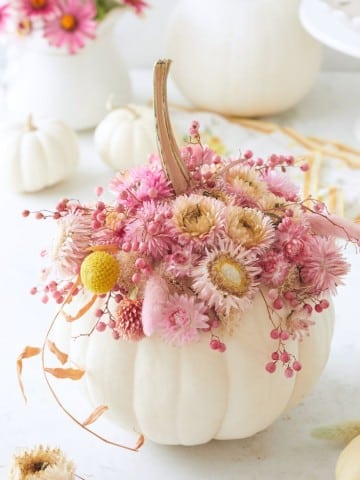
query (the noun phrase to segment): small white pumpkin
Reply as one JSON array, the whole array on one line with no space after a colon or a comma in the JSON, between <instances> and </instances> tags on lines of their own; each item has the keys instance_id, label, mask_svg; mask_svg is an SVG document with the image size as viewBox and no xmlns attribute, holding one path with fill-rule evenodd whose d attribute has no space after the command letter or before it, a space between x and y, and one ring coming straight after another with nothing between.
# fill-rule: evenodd
<instances>
[{"instance_id":1,"label":"small white pumpkin","mask_svg":"<svg viewBox=\"0 0 360 480\"><path fill-rule=\"evenodd\" d=\"M360 435L352 440L344 449L339 456L336 466L336 480L360 480Z\"/></svg>"},{"instance_id":2,"label":"small white pumpkin","mask_svg":"<svg viewBox=\"0 0 360 480\"><path fill-rule=\"evenodd\" d=\"M115 170L121 170L131 168L142 164L146 162L148 155L156 151L156 141L154 117L152 109L146 106L134 105L130 105L123 107L119 107L112 110L108 114L95 130L94 140L96 149L103 161Z\"/></svg>"},{"instance_id":3,"label":"small white pumpkin","mask_svg":"<svg viewBox=\"0 0 360 480\"><path fill-rule=\"evenodd\" d=\"M299 0L196 0L181 0L175 9L169 23L167 41L167 55L175 61L172 76L179 89L195 106L227 114L250 116L271 114L285 110L296 104L308 91L312 85L320 66L321 56L321 46L302 28L298 16Z\"/></svg>"},{"instance_id":4,"label":"small white pumpkin","mask_svg":"<svg viewBox=\"0 0 360 480\"><path fill-rule=\"evenodd\" d=\"M30 117L26 122L5 124L0 128L1 176L3 185L11 188L19 192L35 192L64 180L72 174L79 160L79 149L77 136L72 129L63 123L55 120L38 120L35 125Z\"/></svg>"}]
</instances>

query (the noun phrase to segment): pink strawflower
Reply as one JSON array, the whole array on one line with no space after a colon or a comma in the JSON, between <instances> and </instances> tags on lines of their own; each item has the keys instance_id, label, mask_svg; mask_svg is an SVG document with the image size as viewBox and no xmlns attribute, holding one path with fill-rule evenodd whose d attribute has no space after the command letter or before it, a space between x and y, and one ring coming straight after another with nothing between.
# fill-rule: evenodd
<instances>
[{"instance_id":1,"label":"pink strawflower","mask_svg":"<svg viewBox=\"0 0 360 480\"><path fill-rule=\"evenodd\" d=\"M279 252L274 250L270 250L264 254L261 258L258 265L262 268L261 279L266 285L273 287L279 287L285 280L290 270L290 264L285 258L282 252Z\"/></svg>"},{"instance_id":2,"label":"pink strawflower","mask_svg":"<svg viewBox=\"0 0 360 480\"><path fill-rule=\"evenodd\" d=\"M0 33L1 33L6 29L9 17L10 17L9 7L9 3L5 3L0 5Z\"/></svg>"},{"instance_id":3,"label":"pink strawflower","mask_svg":"<svg viewBox=\"0 0 360 480\"><path fill-rule=\"evenodd\" d=\"M39 17L44 18L50 16L58 5L60 0L16 0L16 7L20 13L22 15L27 18Z\"/></svg>"},{"instance_id":4,"label":"pink strawflower","mask_svg":"<svg viewBox=\"0 0 360 480\"><path fill-rule=\"evenodd\" d=\"M126 172L120 172L112 179L109 186L109 190L116 195L117 202L127 208L136 208L140 206L142 202L153 200L159 201L167 199L173 196L173 191L168 180L159 165L155 164L151 166L145 165Z\"/></svg>"},{"instance_id":5,"label":"pink strawflower","mask_svg":"<svg viewBox=\"0 0 360 480\"><path fill-rule=\"evenodd\" d=\"M209 318L206 314L206 307L205 303L201 301L197 301L195 296L175 294L169 296L168 300L159 312L158 325L159 332L164 340L173 345L181 347L197 339L201 330L209 328L208 322Z\"/></svg>"},{"instance_id":6,"label":"pink strawflower","mask_svg":"<svg viewBox=\"0 0 360 480\"><path fill-rule=\"evenodd\" d=\"M283 198L288 201L295 201L298 199L299 187L292 182L289 176L277 170L269 170L263 177L263 179L266 183L269 191L278 196Z\"/></svg>"},{"instance_id":7,"label":"pink strawflower","mask_svg":"<svg viewBox=\"0 0 360 480\"><path fill-rule=\"evenodd\" d=\"M302 259L301 278L309 287L313 294L319 294L320 292L327 291L331 294L336 294L336 290L337 286L343 284L342 277L348 273L350 266L345 260L333 238L314 236L309 239L308 245L309 247L307 255Z\"/></svg>"},{"instance_id":8,"label":"pink strawflower","mask_svg":"<svg viewBox=\"0 0 360 480\"><path fill-rule=\"evenodd\" d=\"M95 38L96 23L95 19L96 13L96 6L94 0L88 0L85 2L81 0L62 0L61 2L57 2L57 6L53 15L49 19L45 19L44 30L44 35L52 46L59 47L66 46L70 54L75 54L79 49L84 47L86 40Z\"/></svg>"},{"instance_id":9,"label":"pink strawflower","mask_svg":"<svg viewBox=\"0 0 360 480\"><path fill-rule=\"evenodd\" d=\"M254 257L249 251L240 246L236 246L233 242L229 241L220 241L218 245L207 252L205 256L195 268L192 273L193 281L192 287L200 299L204 301L209 307L213 307L219 313L229 314L231 309L242 311L249 307L258 289L261 270L256 264Z\"/></svg>"},{"instance_id":10,"label":"pink strawflower","mask_svg":"<svg viewBox=\"0 0 360 480\"><path fill-rule=\"evenodd\" d=\"M173 237L168 224L167 218L170 210L168 204L162 203L156 203L153 201L145 201L137 211L135 216L128 222L125 228L124 242L129 242L129 244L136 245L135 249L141 253L152 257L155 259L160 259L170 253L173 242Z\"/></svg>"},{"instance_id":11,"label":"pink strawflower","mask_svg":"<svg viewBox=\"0 0 360 480\"><path fill-rule=\"evenodd\" d=\"M295 262L300 261L305 254L308 247L308 242L310 237L308 228L302 224L293 221L291 217L284 217L278 226L276 234L275 240L282 249L285 256L288 260Z\"/></svg>"},{"instance_id":12,"label":"pink strawflower","mask_svg":"<svg viewBox=\"0 0 360 480\"><path fill-rule=\"evenodd\" d=\"M266 183L261 178L257 171L247 166L239 164L235 160L234 166L228 165L225 169L223 176L223 184L222 186L226 193L234 196L233 203L240 206L253 208L254 207L258 207L260 199L268 192Z\"/></svg>"},{"instance_id":13,"label":"pink strawflower","mask_svg":"<svg viewBox=\"0 0 360 480\"><path fill-rule=\"evenodd\" d=\"M149 4L142 0L122 0L124 4L134 9L136 14L141 14L144 10L146 8L150 5Z\"/></svg>"}]
</instances>

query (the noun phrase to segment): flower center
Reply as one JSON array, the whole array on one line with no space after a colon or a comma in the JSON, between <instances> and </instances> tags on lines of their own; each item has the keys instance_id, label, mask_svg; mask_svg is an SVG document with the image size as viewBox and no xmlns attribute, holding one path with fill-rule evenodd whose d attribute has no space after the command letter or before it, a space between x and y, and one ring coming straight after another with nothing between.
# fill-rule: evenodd
<instances>
[{"instance_id":1,"label":"flower center","mask_svg":"<svg viewBox=\"0 0 360 480\"><path fill-rule=\"evenodd\" d=\"M207 233L212 229L213 223L209 217L208 212L204 212L200 205L190 207L184 212L182 221L183 219L184 230L191 235L195 236L199 236L203 234Z\"/></svg>"},{"instance_id":2,"label":"flower center","mask_svg":"<svg viewBox=\"0 0 360 480\"><path fill-rule=\"evenodd\" d=\"M180 328L189 324L190 320L186 311L180 308L179 307L176 311L172 312L169 318L169 322L172 327L176 329Z\"/></svg>"},{"instance_id":3,"label":"flower center","mask_svg":"<svg viewBox=\"0 0 360 480\"><path fill-rule=\"evenodd\" d=\"M67 13L63 15L60 20L60 24L63 29L70 32L75 30L77 26L77 19L71 14Z\"/></svg>"},{"instance_id":4,"label":"flower center","mask_svg":"<svg viewBox=\"0 0 360 480\"><path fill-rule=\"evenodd\" d=\"M30 2L32 7L37 10L40 10L47 6L47 0L31 0Z\"/></svg>"},{"instance_id":5,"label":"flower center","mask_svg":"<svg viewBox=\"0 0 360 480\"><path fill-rule=\"evenodd\" d=\"M212 282L221 290L235 296L242 297L248 290L250 280L246 268L227 255L221 255L208 265L209 275Z\"/></svg>"}]
</instances>

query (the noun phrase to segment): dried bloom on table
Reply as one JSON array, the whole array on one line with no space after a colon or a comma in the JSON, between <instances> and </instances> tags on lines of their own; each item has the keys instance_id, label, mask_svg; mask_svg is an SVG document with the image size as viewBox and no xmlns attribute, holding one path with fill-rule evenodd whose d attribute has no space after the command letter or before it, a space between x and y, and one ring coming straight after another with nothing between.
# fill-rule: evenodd
<instances>
[{"instance_id":1,"label":"dried bloom on table","mask_svg":"<svg viewBox=\"0 0 360 480\"><path fill-rule=\"evenodd\" d=\"M9 471L9 480L75 480L75 465L65 457L64 453L58 448L45 447L41 445L26 451L19 454L15 454L12 460Z\"/></svg>"}]
</instances>

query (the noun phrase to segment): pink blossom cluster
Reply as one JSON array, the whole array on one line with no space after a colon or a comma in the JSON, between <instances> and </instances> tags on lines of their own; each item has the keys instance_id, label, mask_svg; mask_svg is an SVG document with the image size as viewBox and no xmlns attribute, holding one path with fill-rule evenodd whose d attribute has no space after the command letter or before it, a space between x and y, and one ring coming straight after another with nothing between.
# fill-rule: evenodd
<instances>
[{"instance_id":1,"label":"pink blossom cluster","mask_svg":"<svg viewBox=\"0 0 360 480\"><path fill-rule=\"evenodd\" d=\"M242 315L251 309L255 300L264 302L269 316L269 336L277 345L265 370L272 372L280 362L288 378L301 369L301 363L287 351L286 342L295 339L301 341L309 332L316 319L316 315L329 307L329 295L333 295L350 268L334 238L341 237L350 242L359 243L360 235L358 226L329 214L323 204L313 199L301 199L297 186L289 180L288 168L308 169L306 164L297 162L293 156L271 155L268 159L257 158L248 150L239 158L222 158L200 142L197 122L192 122L190 144L181 149L180 154L190 173L190 185L185 193L176 195L163 169L158 155L151 155L148 164L116 175L108 187L115 196L115 202L109 205L99 199L91 206L64 199L58 204L54 213L36 212L39 219L51 216L58 222L61 233L57 242L45 255L49 263L43 270L44 286L33 288L32 293L42 292L44 303L52 296L60 304L85 289L77 279L83 261L92 249L105 250L117 258L120 273L117 282L109 292L102 294L104 307L94 309L97 331L111 330L114 338L135 341L155 335L178 348L207 337L211 349L221 352L226 351L226 339L230 337Z\"/></svg>"},{"instance_id":2,"label":"pink blossom cluster","mask_svg":"<svg viewBox=\"0 0 360 480\"><path fill-rule=\"evenodd\" d=\"M87 41L95 39L97 24L109 11L115 8L130 8L140 15L148 5L144 0L117 0L113 1L105 0L13 0L9 1L0 0L0 33L12 30L21 35L27 35L39 29L50 44L56 47L66 47L70 54L74 54L85 45Z\"/></svg>"}]
</instances>

